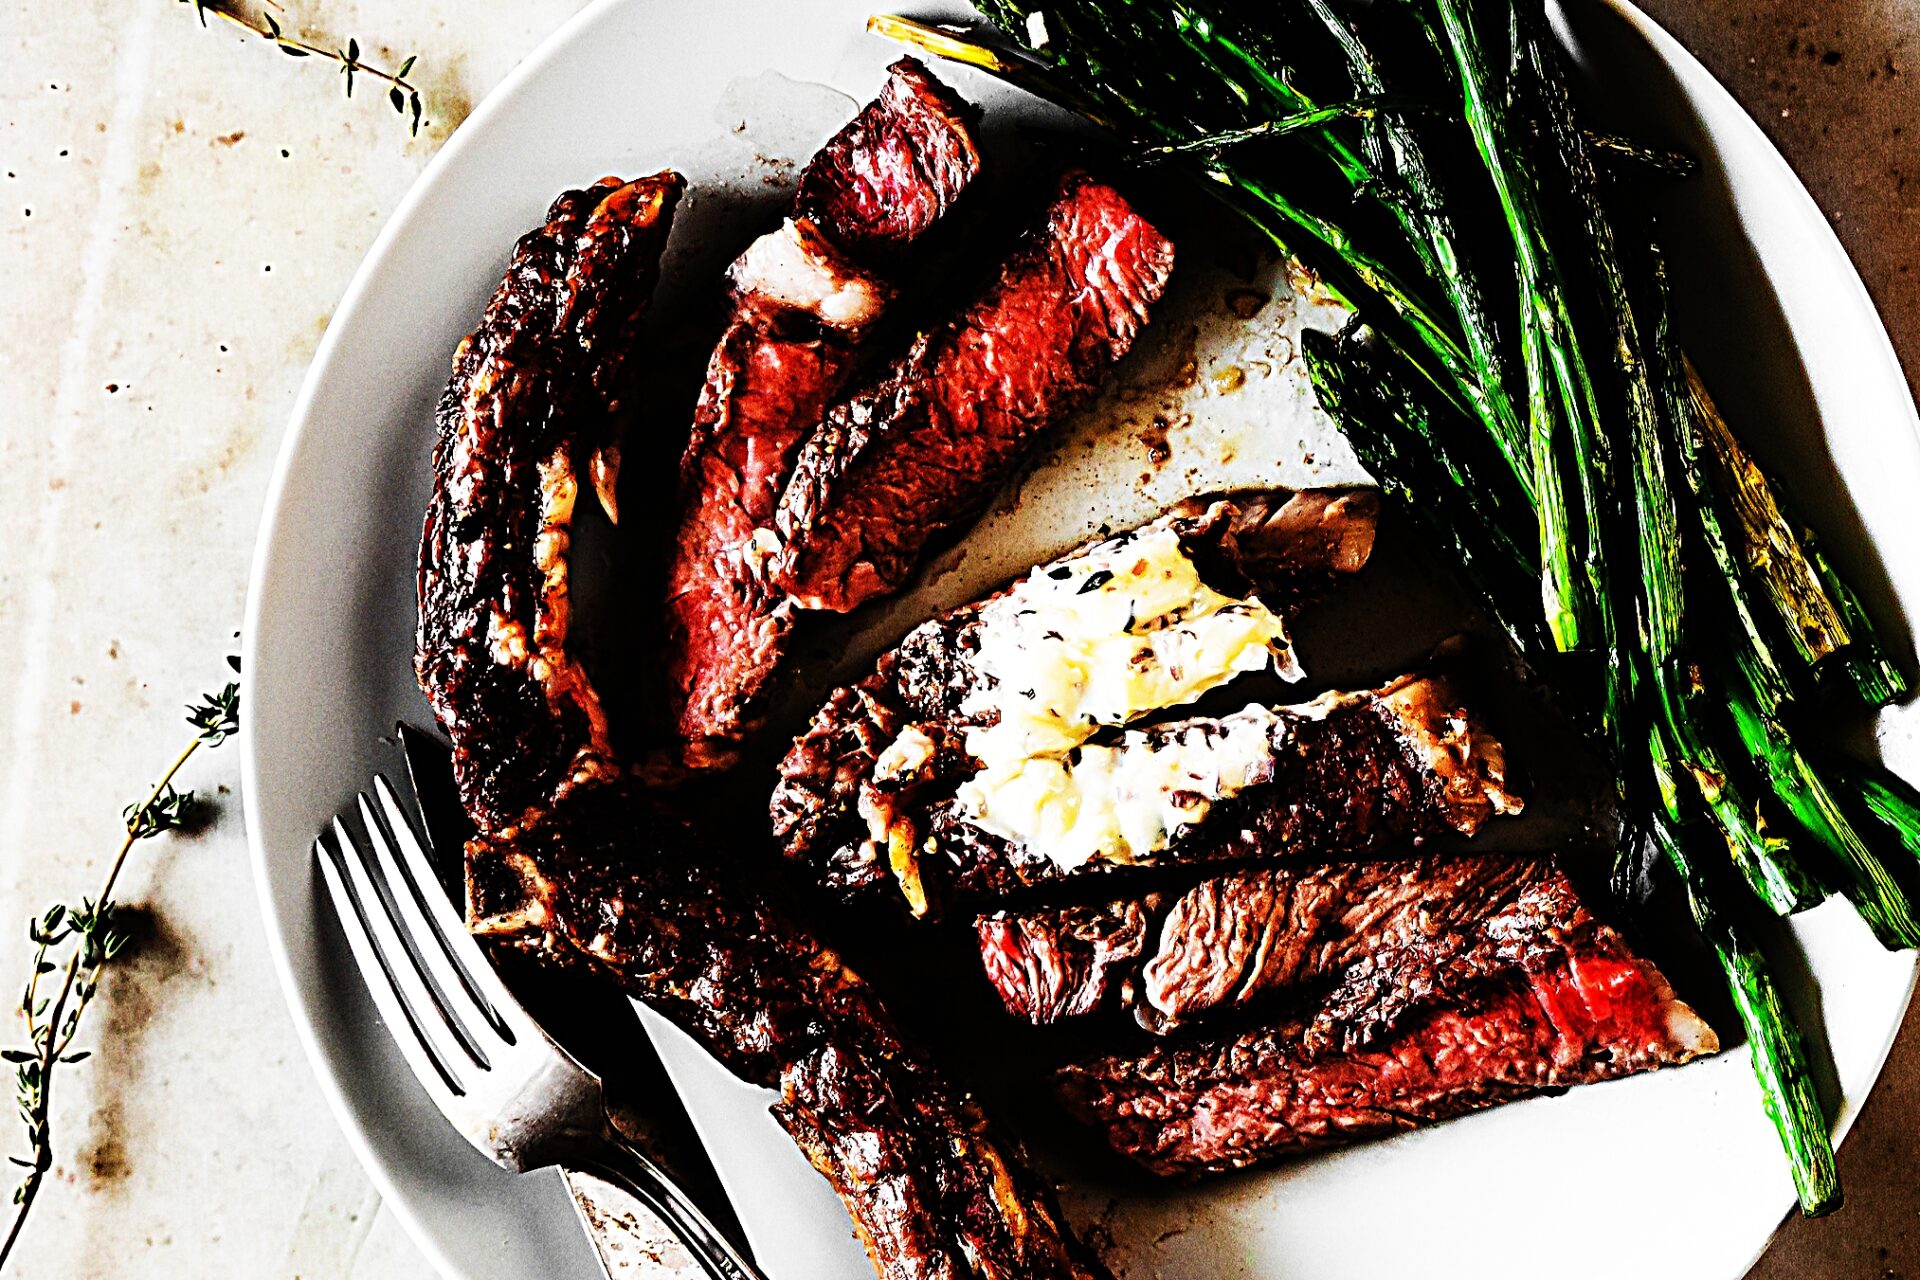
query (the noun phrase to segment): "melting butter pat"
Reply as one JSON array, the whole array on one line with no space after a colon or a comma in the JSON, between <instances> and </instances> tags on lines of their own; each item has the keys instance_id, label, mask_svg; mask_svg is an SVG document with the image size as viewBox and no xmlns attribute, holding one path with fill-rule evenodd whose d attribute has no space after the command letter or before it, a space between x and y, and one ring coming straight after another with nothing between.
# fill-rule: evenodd
<instances>
[{"instance_id":1,"label":"melting butter pat","mask_svg":"<svg viewBox=\"0 0 1920 1280\"><path fill-rule=\"evenodd\" d=\"M1289 717L1257 705L1223 718L1127 732L1115 746L1082 746L1074 755L1036 757L989 766L959 787L954 798L962 817L979 828L1044 854L1065 871L1093 861L1135 862L1165 849L1185 831L1203 822L1214 804L1273 778L1276 739L1284 740Z\"/></svg>"},{"instance_id":2,"label":"melting butter pat","mask_svg":"<svg viewBox=\"0 0 1920 1280\"><path fill-rule=\"evenodd\" d=\"M1076 558L1037 570L980 610L974 666L981 674L960 709L975 724L966 732L965 747L986 771L1007 770L1072 751L1102 726L1120 726L1151 712L1187 703L1243 674L1270 668L1289 680L1301 678L1282 619L1256 598L1227 596L1204 582L1173 527L1151 528L1095 546Z\"/></svg>"}]
</instances>

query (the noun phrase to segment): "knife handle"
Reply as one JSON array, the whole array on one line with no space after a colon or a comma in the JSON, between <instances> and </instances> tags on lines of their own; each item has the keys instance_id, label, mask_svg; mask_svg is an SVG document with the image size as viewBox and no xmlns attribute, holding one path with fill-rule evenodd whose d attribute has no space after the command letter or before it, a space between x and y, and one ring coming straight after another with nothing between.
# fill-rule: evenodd
<instances>
[{"instance_id":1,"label":"knife handle","mask_svg":"<svg viewBox=\"0 0 1920 1280\"><path fill-rule=\"evenodd\" d=\"M693 1274L694 1261L670 1230L638 1200L615 1185L587 1172L561 1171L582 1226L608 1280L658 1280L663 1274L677 1276Z\"/></svg>"},{"instance_id":2,"label":"knife handle","mask_svg":"<svg viewBox=\"0 0 1920 1280\"><path fill-rule=\"evenodd\" d=\"M595 1183L608 1184L638 1203L679 1243L711 1280L767 1280L761 1271L740 1253L661 1169L611 1125L606 1124L601 1141L567 1161L565 1172L578 1209L611 1280L624 1280L643 1257L649 1261L658 1256L660 1239L631 1208L610 1206Z\"/></svg>"}]
</instances>

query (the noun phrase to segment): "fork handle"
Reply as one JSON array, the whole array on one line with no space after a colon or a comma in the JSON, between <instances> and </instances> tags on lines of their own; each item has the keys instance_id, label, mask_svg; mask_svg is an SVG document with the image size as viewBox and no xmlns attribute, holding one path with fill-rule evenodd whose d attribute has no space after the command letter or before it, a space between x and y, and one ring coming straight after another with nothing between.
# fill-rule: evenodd
<instances>
[{"instance_id":1,"label":"fork handle","mask_svg":"<svg viewBox=\"0 0 1920 1280\"><path fill-rule=\"evenodd\" d=\"M566 1161L567 1170L595 1176L626 1192L655 1215L676 1237L711 1280L767 1280L763 1273L734 1247L669 1176L609 1123L599 1141Z\"/></svg>"}]
</instances>

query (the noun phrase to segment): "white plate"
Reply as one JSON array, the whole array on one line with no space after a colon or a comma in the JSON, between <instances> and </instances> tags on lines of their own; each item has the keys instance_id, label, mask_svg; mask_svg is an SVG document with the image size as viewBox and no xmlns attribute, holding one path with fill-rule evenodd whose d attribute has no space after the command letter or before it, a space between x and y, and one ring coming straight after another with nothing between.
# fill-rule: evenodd
<instances>
[{"instance_id":1,"label":"white plate","mask_svg":"<svg viewBox=\"0 0 1920 1280\"><path fill-rule=\"evenodd\" d=\"M562 187L674 165L693 180L657 313L670 318L780 199L779 184L876 84L895 50L861 33L870 0L712 0L699 6L600 0L549 41L462 127L406 199L352 283L315 358L284 444L256 555L245 632L244 796L264 919L292 1011L332 1109L395 1213L447 1274L474 1278L594 1275L558 1180L503 1175L443 1125L377 1024L316 906L309 841L377 765L375 741L398 718L425 718L410 676L412 565L428 474L430 413L451 353L495 283L511 244ZM1739 1051L1709 1062L1529 1103L1227 1183L1147 1197L1070 1190L1072 1216L1114 1240L1114 1263L1131 1277L1353 1277L1531 1272L1545 1258L1560 1276L1741 1275L1791 1204L1791 1186ZM1630 5L1580 7L1571 40L1609 101L1632 103L1650 132L1689 143L1706 171L1677 193L1669 230L1688 335L1731 416L1817 513L1838 559L1867 571L1874 603L1911 624L1920 608L1920 432L1902 373L1864 289L1814 204L1757 128L1692 57ZM1145 388L1193 353L1202 376L1185 396L1111 395L927 588L873 622L869 643L932 602L959 598L1106 520L1120 525L1195 484L1245 475L1288 484L1351 473L1351 458L1317 420L1289 355L1298 309L1283 296L1246 327L1220 321L1216 278L1199 272L1180 306L1200 332L1167 321L1128 377ZM842 1215L759 1110L763 1101L669 1034L661 1039L776 1280L864 1274ZM1830 1049L1839 1128L1846 1128L1878 1072L1913 987L1913 956L1882 952L1843 904L1830 904L1793 922L1806 967L1797 997ZM1881 749L1909 777L1920 776L1912 710L1879 719ZM941 67L1001 132L1021 109L983 79ZM1172 464L1153 469L1139 430L1158 411L1171 418ZM1212 373L1275 366L1231 397L1213 390Z\"/></svg>"}]
</instances>

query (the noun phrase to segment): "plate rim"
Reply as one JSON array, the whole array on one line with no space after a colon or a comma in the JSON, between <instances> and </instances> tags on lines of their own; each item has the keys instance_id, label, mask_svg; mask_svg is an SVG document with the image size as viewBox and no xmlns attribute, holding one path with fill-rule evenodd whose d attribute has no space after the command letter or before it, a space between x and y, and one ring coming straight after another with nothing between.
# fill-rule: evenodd
<instances>
[{"instance_id":1,"label":"plate rim","mask_svg":"<svg viewBox=\"0 0 1920 1280\"><path fill-rule=\"evenodd\" d=\"M336 351L406 227L437 186L440 174L481 142L486 129L557 56L622 6L648 0L592 0L547 35L493 87L416 176L355 270L312 357L290 411L265 492L249 568L241 640L243 705L252 708L262 602L297 456L315 427L312 406L331 371ZM348 1102L345 1079L333 1070L319 1037L317 1009L306 994L276 908L276 873L262 835L260 773L251 712L243 716L240 737L242 804L257 903L273 967L299 1042L335 1123L382 1200L436 1270L451 1277L463 1274L398 1182L368 1130ZM1876 430L1899 430L1920 440L1920 412L1885 321L1847 249L1794 168L1748 110L1693 52L1631 0L1558 0L1600 6L1621 17L1690 88L1696 83L1727 108L1734 132L1745 136L1817 234L1810 247L1842 267L1833 280L1875 323L1866 362L1899 381L1903 413ZM1838 1148L1876 1088L1905 1017L1891 1021L1858 1100L1844 1098L1831 1128ZM1768 1250L1793 1208L1788 1196L1779 1221L1744 1261L1742 1275ZM1920 975L1920 957L1908 952L1903 1013L1910 1007Z\"/></svg>"},{"instance_id":2,"label":"plate rim","mask_svg":"<svg viewBox=\"0 0 1920 1280\"><path fill-rule=\"evenodd\" d=\"M1843 266L1834 282L1847 292L1858 307L1873 318L1871 361L1892 375L1905 392L1899 398L1902 422L1884 424L1881 430L1896 430L1903 424L1908 435L1920 440L1920 407L1891 338L1887 323L1844 243L1793 166L1752 114L1713 72L1681 40L1631 0L1597 0L1623 17L1669 66L1686 70L1707 86L1736 119L1735 130L1760 144L1757 150L1780 179L1791 201L1817 230L1816 248ZM1900 1016L1892 1022L1877 1051L1864 1089L1857 1100L1844 1098L1831 1127L1836 1155L1871 1096L1879 1088L1886 1063L1905 1023L1920 984L1920 955L1909 949L1907 975ZM1796 1210L1790 1198L1777 1222L1745 1260L1738 1274L1745 1276L1768 1251Z\"/></svg>"},{"instance_id":3,"label":"plate rim","mask_svg":"<svg viewBox=\"0 0 1920 1280\"><path fill-rule=\"evenodd\" d=\"M241 793L255 895L276 977L311 1073L319 1085L337 1130L344 1136L359 1165L413 1243L443 1277L463 1274L402 1188L346 1098L346 1082L332 1070L319 1038L316 1012L302 988L276 908L271 858L261 834L258 759L251 710L261 604L295 459L312 427L312 408L344 334L355 319L362 300L417 209L427 203L440 175L484 135L484 125L503 110L562 50L628 0L592 0L547 35L486 94L416 176L353 273L315 349L290 412L264 498L249 569L241 641Z\"/></svg>"}]
</instances>

